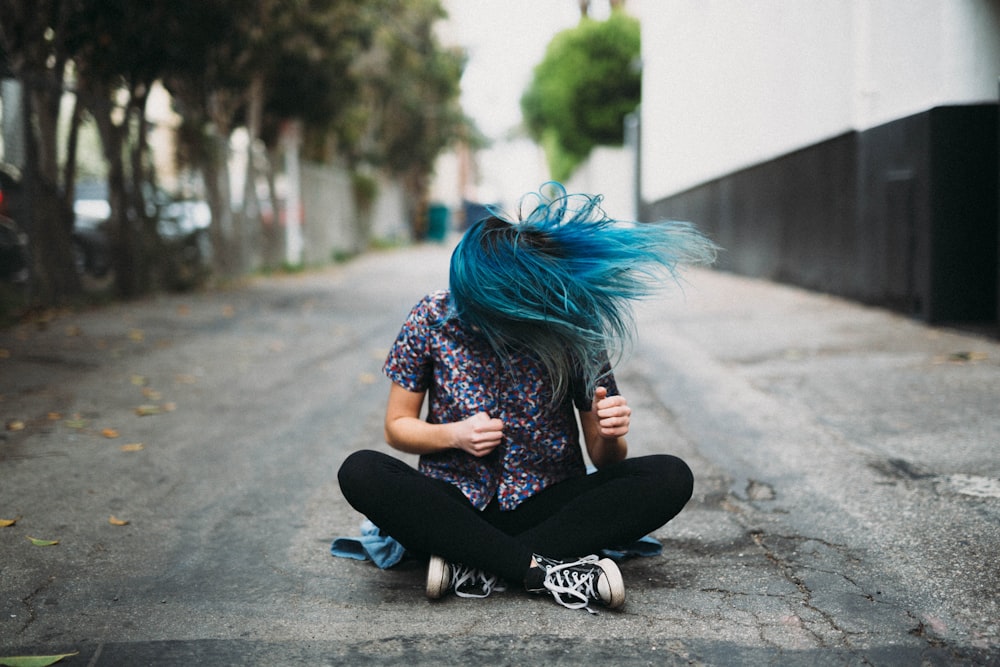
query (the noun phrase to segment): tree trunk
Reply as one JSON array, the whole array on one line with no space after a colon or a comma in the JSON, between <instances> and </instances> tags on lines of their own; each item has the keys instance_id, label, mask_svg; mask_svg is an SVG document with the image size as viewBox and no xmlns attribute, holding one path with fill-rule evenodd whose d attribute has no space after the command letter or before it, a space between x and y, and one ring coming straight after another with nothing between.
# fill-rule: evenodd
<instances>
[{"instance_id":1,"label":"tree trunk","mask_svg":"<svg viewBox=\"0 0 1000 667\"><path fill-rule=\"evenodd\" d=\"M270 151L266 175L271 214L269 218L262 219L263 241L263 254L265 267L271 269L279 268L282 264L284 256L284 241L280 216L281 203L278 197L274 165L278 163L279 156Z\"/></svg>"},{"instance_id":2,"label":"tree trunk","mask_svg":"<svg viewBox=\"0 0 1000 667\"><path fill-rule=\"evenodd\" d=\"M43 307L62 304L78 296L82 290L74 259L71 238L71 208L59 190L56 142L57 117L52 117L52 110L57 108L48 97L62 93L58 87L55 91L48 87L37 89L25 85L24 103L26 163L24 183L26 197L30 203L31 219L29 224L32 264L32 305Z\"/></svg>"},{"instance_id":3,"label":"tree trunk","mask_svg":"<svg viewBox=\"0 0 1000 667\"><path fill-rule=\"evenodd\" d=\"M123 298L134 298L141 293L141 282L138 269L138 241L134 224L128 213L124 161L121 155L122 139L118 131L108 120L102 124L111 126L100 133L108 136L105 147L108 164L108 191L111 214L109 223L112 252L112 261L115 272L115 283L118 294Z\"/></svg>"},{"instance_id":4,"label":"tree trunk","mask_svg":"<svg viewBox=\"0 0 1000 667\"><path fill-rule=\"evenodd\" d=\"M158 281L165 263L157 229L159 205L155 189L156 183L155 174L146 167L148 123L146 116L146 107L149 87L143 83L132 89L128 113L134 122L124 124L123 135L127 138L128 128L136 127L136 135L130 143L130 168L131 186L127 192L129 205L126 209L136 212L132 223L136 236L136 286L140 292L147 292L161 286L162 280ZM149 201L147 196L154 198Z\"/></svg>"},{"instance_id":5,"label":"tree trunk","mask_svg":"<svg viewBox=\"0 0 1000 667\"><path fill-rule=\"evenodd\" d=\"M67 202L72 206L75 201L76 169L76 163L80 128L82 121L82 104L78 94L74 98L73 109L71 115L66 151L66 161L63 168L63 190ZM71 225L73 220L71 216L69 220Z\"/></svg>"},{"instance_id":6,"label":"tree trunk","mask_svg":"<svg viewBox=\"0 0 1000 667\"><path fill-rule=\"evenodd\" d=\"M244 191L240 230L240 271L257 269L261 262L262 229L259 199L257 195L256 182L258 177L256 148L261 132L264 101L264 78L262 73L258 72L253 75L249 91L249 101L247 113L247 127L248 137Z\"/></svg>"},{"instance_id":7,"label":"tree trunk","mask_svg":"<svg viewBox=\"0 0 1000 667\"><path fill-rule=\"evenodd\" d=\"M229 168L230 130L233 116L239 105L234 96L226 91L214 91L209 94L206 104L206 112L210 120L206 140L210 146L204 170L207 198L212 213L211 234L216 272L227 277L238 277L241 272L236 245L237 239L236 221L233 216Z\"/></svg>"},{"instance_id":8,"label":"tree trunk","mask_svg":"<svg viewBox=\"0 0 1000 667\"><path fill-rule=\"evenodd\" d=\"M123 152L126 121L119 127L112 119L111 89L103 84L89 82L90 101L88 105L97 125L108 167L108 199L110 207L109 231L113 267L115 272L115 284L118 295L123 298L133 298L141 293L141 283L138 271L138 241L134 224L128 211L128 201L126 191L126 178Z\"/></svg>"},{"instance_id":9,"label":"tree trunk","mask_svg":"<svg viewBox=\"0 0 1000 667\"><path fill-rule=\"evenodd\" d=\"M405 198L406 211L412 233L415 239L425 239L428 231L428 179L420 170L412 169L401 175L401 180L404 190L408 194Z\"/></svg>"},{"instance_id":10,"label":"tree trunk","mask_svg":"<svg viewBox=\"0 0 1000 667\"><path fill-rule=\"evenodd\" d=\"M222 136L215 130L205 137L210 146L206 162L202 167L206 191L206 198L212 213L210 232L213 249L213 261L216 272L224 277L233 277L237 275L233 254L232 244L234 223L230 201L230 192L228 162L228 154L229 146L228 137Z\"/></svg>"}]
</instances>

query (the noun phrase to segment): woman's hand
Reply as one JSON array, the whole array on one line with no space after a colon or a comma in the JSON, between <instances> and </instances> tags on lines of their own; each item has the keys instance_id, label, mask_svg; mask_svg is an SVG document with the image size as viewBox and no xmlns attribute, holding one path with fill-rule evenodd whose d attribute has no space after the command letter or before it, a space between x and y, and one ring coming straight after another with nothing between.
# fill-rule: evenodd
<instances>
[{"instance_id":1,"label":"woman's hand","mask_svg":"<svg viewBox=\"0 0 1000 667\"><path fill-rule=\"evenodd\" d=\"M394 382L390 389L384 425L386 442L396 450L417 455L433 454L450 449L459 449L477 457L486 456L500 444L503 436L503 422L499 419L493 419L483 411L459 422L440 424L431 424L419 418L426 392L410 392Z\"/></svg>"},{"instance_id":2,"label":"woman's hand","mask_svg":"<svg viewBox=\"0 0 1000 667\"><path fill-rule=\"evenodd\" d=\"M587 450L592 463L598 468L620 461L627 457L627 442L624 436L629 432L631 410L623 396L608 396L606 387L597 387L590 411L580 411L580 418Z\"/></svg>"},{"instance_id":3,"label":"woman's hand","mask_svg":"<svg viewBox=\"0 0 1000 667\"><path fill-rule=\"evenodd\" d=\"M629 430L631 411L625 398L619 395L608 397L606 387L596 387L591 409L597 417L601 436L610 439L625 436Z\"/></svg>"},{"instance_id":4,"label":"woman's hand","mask_svg":"<svg viewBox=\"0 0 1000 667\"><path fill-rule=\"evenodd\" d=\"M451 425L453 432L453 446L477 457L485 456L494 450L501 442L503 435L503 423L501 419L491 418L484 412L479 412L471 417Z\"/></svg>"}]
</instances>

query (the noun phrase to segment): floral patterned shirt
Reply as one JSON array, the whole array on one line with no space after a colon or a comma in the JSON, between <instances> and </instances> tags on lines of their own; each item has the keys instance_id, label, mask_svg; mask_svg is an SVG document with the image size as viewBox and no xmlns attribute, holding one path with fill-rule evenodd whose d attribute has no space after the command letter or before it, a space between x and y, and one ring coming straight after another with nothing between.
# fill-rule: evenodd
<instances>
[{"instance_id":1,"label":"floral patterned shirt","mask_svg":"<svg viewBox=\"0 0 1000 667\"><path fill-rule=\"evenodd\" d=\"M420 456L419 469L426 475L455 484L476 508L483 509L496 497L502 509L509 510L543 488L568 478L586 474L574 408L590 411L590 397L583 395L582 382L573 382L570 395L554 405L550 383L543 365L531 355L515 355L504 363L492 350L486 340L454 318L448 318L450 293L446 290L429 294L413 308L390 351L383 370L387 377L408 391L428 393L428 423L453 423L483 412L504 422L504 437L499 447L481 459L458 449ZM618 393L613 376L608 374L600 382L612 395Z\"/></svg>"}]
</instances>

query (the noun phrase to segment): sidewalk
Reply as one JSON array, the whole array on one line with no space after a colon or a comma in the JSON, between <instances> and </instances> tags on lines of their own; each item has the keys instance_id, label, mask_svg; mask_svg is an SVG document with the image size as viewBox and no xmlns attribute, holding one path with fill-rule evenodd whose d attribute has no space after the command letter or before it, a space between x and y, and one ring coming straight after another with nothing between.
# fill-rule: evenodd
<instances>
[{"instance_id":1,"label":"sidewalk","mask_svg":"<svg viewBox=\"0 0 1000 667\"><path fill-rule=\"evenodd\" d=\"M59 665L415 664L818 665L1000 664L1000 575L995 554L1000 550L1000 344L995 340L937 328L826 296L710 271L691 271L686 286L639 307L639 342L617 377L634 410L631 453L666 451L685 457L696 473L695 498L679 517L653 535L664 545L663 554L622 564L628 592L625 610L592 616L511 591L483 600L425 600L421 563L388 570L328 555L332 538L357 533L360 518L341 498L334 474L342 458L360 447L382 448L381 422L387 388L379 366L409 307L428 290L445 286L449 248L430 245L366 256L326 272L253 281L244 288L122 304L0 332L0 417L7 426L0 439L0 518L19 520L0 531L0 655L77 653ZM55 547L34 546L27 537L59 540Z\"/></svg>"}]
</instances>

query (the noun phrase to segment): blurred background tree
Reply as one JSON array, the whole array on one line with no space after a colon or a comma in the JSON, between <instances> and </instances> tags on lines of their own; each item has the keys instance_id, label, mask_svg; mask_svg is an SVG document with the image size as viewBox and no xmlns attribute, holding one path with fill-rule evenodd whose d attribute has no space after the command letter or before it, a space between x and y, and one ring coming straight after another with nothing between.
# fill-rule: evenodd
<instances>
[{"instance_id":1,"label":"blurred background tree","mask_svg":"<svg viewBox=\"0 0 1000 667\"><path fill-rule=\"evenodd\" d=\"M381 22L370 49L354 63L353 75L361 82L360 94L355 98L351 112L356 124L344 124L344 130L357 133L348 137L341 135L341 144L353 167L366 166L379 168L400 179L407 192L411 219L421 219L427 204L426 196L436 157L457 140L472 141L472 123L464 114L459 103L460 81L466 61L465 55L461 50L443 48L434 34L433 25L445 15L437 0L415 0L406 3L390 2L380 16Z\"/></svg>"},{"instance_id":2,"label":"blurred background tree","mask_svg":"<svg viewBox=\"0 0 1000 667\"><path fill-rule=\"evenodd\" d=\"M30 217L32 305L43 306L71 301L82 291L71 243L80 127L87 121L96 125L103 151L104 173L110 207L109 233L118 295L129 298L163 287L168 267L156 230L156 200L159 187L148 143L147 106L153 85L165 87L182 122L177 134L179 162L199 174L211 215L212 258L217 276L239 276L252 268L251 254L263 227L255 183L261 160L247 156L246 191L238 198L229 191L232 138L238 128L246 133L251 154L259 145L273 152L288 121L302 125L308 159L347 165L360 173L381 169L402 179L413 201L423 201L435 157L447 146L470 133L469 122L457 106L464 54L440 47L431 28L444 14L439 0L101 0L0 0L0 55L23 90L27 161L23 180Z\"/></svg>"},{"instance_id":3,"label":"blurred background tree","mask_svg":"<svg viewBox=\"0 0 1000 667\"><path fill-rule=\"evenodd\" d=\"M55 303L80 293L80 279L75 270L71 244L72 218L72 200L63 189L58 156L57 129L65 80L72 69L72 60L66 42L65 26L72 13L65 4L49 0L26 2L3 0L0 4L0 39L9 70L24 86L17 115L25 120L22 140L25 163L22 175L24 210L30 210L34 221L31 231L31 271L33 276L32 297L41 303Z\"/></svg>"},{"instance_id":4,"label":"blurred background tree","mask_svg":"<svg viewBox=\"0 0 1000 667\"><path fill-rule=\"evenodd\" d=\"M599 145L618 146L624 142L624 118L638 107L641 95L640 46L640 24L617 5L606 20L600 21L587 17L586 12L576 27L558 33L549 44L542 62L535 67L532 81L521 99L522 111L530 136L544 148L551 173L556 180L566 180L587 158L594 147Z\"/></svg>"}]
</instances>

